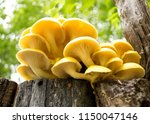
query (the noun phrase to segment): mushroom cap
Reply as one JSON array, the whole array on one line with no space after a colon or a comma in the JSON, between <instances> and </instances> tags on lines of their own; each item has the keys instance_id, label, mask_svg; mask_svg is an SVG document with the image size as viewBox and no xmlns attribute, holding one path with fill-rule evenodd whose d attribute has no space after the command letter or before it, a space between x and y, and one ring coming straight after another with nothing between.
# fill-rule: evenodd
<instances>
[{"instance_id":1,"label":"mushroom cap","mask_svg":"<svg viewBox=\"0 0 150 124\"><path fill-rule=\"evenodd\" d=\"M32 25L31 31L34 33L40 34L42 36L46 39L48 40L51 40L51 38L50 39L48 38L52 36L47 36L49 35L53 35L54 39L56 40L57 44L65 42L64 41L65 35L63 30L61 26L61 24L57 19L49 18L43 18L37 21L37 22Z\"/></svg>"},{"instance_id":2,"label":"mushroom cap","mask_svg":"<svg viewBox=\"0 0 150 124\"><path fill-rule=\"evenodd\" d=\"M99 50L100 50L100 46L96 39L86 36L82 36L84 37L79 37L72 40L66 45L64 49L63 54L66 57L72 57L78 60L78 61L82 61L84 64L84 61L88 61L86 59L87 55L89 57L91 57L93 53ZM85 60L83 61L81 60L81 56L83 58L84 56Z\"/></svg>"},{"instance_id":3,"label":"mushroom cap","mask_svg":"<svg viewBox=\"0 0 150 124\"><path fill-rule=\"evenodd\" d=\"M34 33L38 34L45 38L48 42L50 46L52 54L54 57L55 58L62 56L62 52L64 47L65 34L63 29L62 28L61 24L57 19L49 18L42 18L32 25L31 31Z\"/></svg>"},{"instance_id":4,"label":"mushroom cap","mask_svg":"<svg viewBox=\"0 0 150 124\"><path fill-rule=\"evenodd\" d=\"M132 50L134 50L130 43L126 41L120 40L115 40L117 41L113 41L112 43L116 49L117 51L117 53L119 56L120 57L126 52L130 50L134 51Z\"/></svg>"},{"instance_id":5,"label":"mushroom cap","mask_svg":"<svg viewBox=\"0 0 150 124\"><path fill-rule=\"evenodd\" d=\"M110 43L102 43L100 44L101 48L108 48L114 50L116 53L117 51L115 47L113 47L115 46Z\"/></svg>"},{"instance_id":6,"label":"mushroom cap","mask_svg":"<svg viewBox=\"0 0 150 124\"><path fill-rule=\"evenodd\" d=\"M23 64L28 65L37 76L44 78L54 78L56 77L52 74L51 69L51 68L53 64L51 64L49 59L48 58L45 53L39 50L31 49L23 49L19 51L16 55L17 58L20 63Z\"/></svg>"},{"instance_id":7,"label":"mushroom cap","mask_svg":"<svg viewBox=\"0 0 150 124\"><path fill-rule=\"evenodd\" d=\"M65 37L64 36L64 32L61 26L61 24L57 19L49 18L43 18L37 21L37 22L32 25L31 30L34 34L35 33L42 35L46 39L48 40L49 39L48 37L50 36L47 36L48 34L49 33L53 35L55 40L59 43L58 44L60 43L58 42L63 43Z\"/></svg>"},{"instance_id":8,"label":"mushroom cap","mask_svg":"<svg viewBox=\"0 0 150 124\"><path fill-rule=\"evenodd\" d=\"M66 70L69 69L71 69L75 71L76 72L80 72L80 71L82 67L79 62L75 59L71 57L66 57L64 58L63 58L56 62L52 68L51 69L53 74L60 78L65 78L69 77L69 73L68 75Z\"/></svg>"},{"instance_id":9,"label":"mushroom cap","mask_svg":"<svg viewBox=\"0 0 150 124\"><path fill-rule=\"evenodd\" d=\"M68 43L69 41L74 39L75 38L82 36L89 36L93 38L97 38L96 39L98 38L98 33L96 29L93 25L88 22L81 19L75 18L69 18L71 19L67 19L66 22L65 20L62 26L65 32L66 37L66 41L64 42Z\"/></svg>"},{"instance_id":10,"label":"mushroom cap","mask_svg":"<svg viewBox=\"0 0 150 124\"><path fill-rule=\"evenodd\" d=\"M89 66L85 72L85 76L87 76L90 80L93 84L96 80L107 78L105 77L108 77L111 73L112 75L112 71L106 67L97 65L91 65L90 68Z\"/></svg>"},{"instance_id":11,"label":"mushroom cap","mask_svg":"<svg viewBox=\"0 0 150 124\"><path fill-rule=\"evenodd\" d=\"M23 49L19 51L16 55L17 58L20 63L31 66L35 66L43 69L49 69L50 65L50 61L46 55L46 54L39 50L31 49Z\"/></svg>"},{"instance_id":12,"label":"mushroom cap","mask_svg":"<svg viewBox=\"0 0 150 124\"><path fill-rule=\"evenodd\" d=\"M112 70L113 72L114 74L115 72L115 71L119 69L123 64L122 58L121 60L119 57L113 57L115 58L111 58L106 64L106 67Z\"/></svg>"},{"instance_id":13,"label":"mushroom cap","mask_svg":"<svg viewBox=\"0 0 150 124\"><path fill-rule=\"evenodd\" d=\"M117 53L113 50L109 48L101 48L101 49L93 54L92 58L97 65L100 65L105 66L106 62L110 59L116 57L117 57Z\"/></svg>"},{"instance_id":14,"label":"mushroom cap","mask_svg":"<svg viewBox=\"0 0 150 124\"><path fill-rule=\"evenodd\" d=\"M31 33L31 27L28 27L28 28L24 30L21 34L21 37L25 36L27 34Z\"/></svg>"},{"instance_id":15,"label":"mushroom cap","mask_svg":"<svg viewBox=\"0 0 150 124\"><path fill-rule=\"evenodd\" d=\"M38 79L39 78L32 70L29 66L25 65L21 65L23 64L19 65L17 68L17 71L24 79L29 80Z\"/></svg>"},{"instance_id":16,"label":"mushroom cap","mask_svg":"<svg viewBox=\"0 0 150 124\"><path fill-rule=\"evenodd\" d=\"M50 48L46 40L41 36L37 34L31 33L29 34L28 34L20 38L22 39L19 40L19 44L20 48L25 49L26 48L37 49L42 51L48 55L49 55Z\"/></svg>"},{"instance_id":17,"label":"mushroom cap","mask_svg":"<svg viewBox=\"0 0 150 124\"><path fill-rule=\"evenodd\" d=\"M127 80L135 78L139 78L144 77L145 73L145 71L143 67L136 63L126 63L124 64L116 71L115 76L117 79L123 80Z\"/></svg>"},{"instance_id":18,"label":"mushroom cap","mask_svg":"<svg viewBox=\"0 0 150 124\"><path fill-rule=\"evenodd\" d=\"M139 65L141 57L138 53L137 51L128 51L124 53L121 58L122 58L123 62L126 63L133 62L134 63L138 63Z\"/></svg>"}]
</instances>

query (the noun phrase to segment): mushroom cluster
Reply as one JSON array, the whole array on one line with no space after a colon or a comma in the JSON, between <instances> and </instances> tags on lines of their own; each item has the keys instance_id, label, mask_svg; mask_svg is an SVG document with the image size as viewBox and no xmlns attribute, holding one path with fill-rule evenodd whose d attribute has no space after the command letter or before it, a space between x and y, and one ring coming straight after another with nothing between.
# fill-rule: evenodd
<instances>
[{"instance_id":1,"label":"mushroom cluster","mask_svg":"<svg viewBox=\"0 0 150 124\"><path fill-rule=\"evenodd\" d=\"M21 64L18 66L17 71L19 74L27 80L42 78L65 78L72 77L76 79L83 79L88 80L91 82L95 82L96 80L108 78L118 79L122 80L142 77L145 75L145 71L139 63L141 58L139 54L133 48L128 42L120 40L109 43L99 43L97 39L98 38L98 34L96 29L93 25L88 22L81 19L74 18L66 19L42 18L36 22L30 27L25 30L21 35L21 37L19 41L19 45L21 49L16 56L18 60Z\"/></svg>"}]
</instances>

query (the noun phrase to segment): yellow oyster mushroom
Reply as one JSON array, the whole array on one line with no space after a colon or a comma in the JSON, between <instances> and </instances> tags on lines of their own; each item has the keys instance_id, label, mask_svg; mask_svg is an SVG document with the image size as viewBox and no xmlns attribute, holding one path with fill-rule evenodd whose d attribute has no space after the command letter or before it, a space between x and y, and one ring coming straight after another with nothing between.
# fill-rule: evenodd
<instances>
[{"instance_id":1,"label":"yellow oyster mushroom","mask_svg":"<svg viewBox=\"0 0 150 124\"><path fill-rule=\"evenodd\" d=\"M36 75L42 78L54 78L57 77L53 75L51 71L52 64L51 64L49 59L44 52L40 51L41 50L29 49L22 49L24 50L20 50L16 55L16 56L18 60L21 64L28 65Z\"/></svg>"},{"instance_id":2,"label":"yellow oyster mushroom","mask_svg":"<svg viewBox=\"0 0 150 124\"><path fill-rule=\"evenodd\" d=\"M126 52L130 50L132 50L133 52L134 49L129 42L122 40L115 40L117 41L113 41L112 44L113 44L117 51L118 56L120 57Z\"/></svg>"},{"instance_id":3,"label":"yellow oyster mushroom","mask_svg":"<svg viewBox=\"0 0 150 124\"><path fill-rule=\"evenodd\" d=\"M83 73L80 73L80 71L82 67L79 62L75 59L71 57L65 57L61 59L55 63L51 70L53 71L51 72L59 78L65 78L72 77L76 79L84 79L85 77Z\"/></svg>"},{"instance_id":4,"label":"yellow oyster mushroom","mask_svg":"<svg viewBox=\"0 0 150 124\"><path fill-rule=\"evenodd\" d=\"M55 59L61 57L59 58L63 57L62 53L63 53L64 44L65 36L64 30L62 28L61 24L57 19L49 18L42 18L32 25L31 30L32 33L35 33L40 35L45 38L48 42L49 45L51 49L50 53L53 57Z\"/></svg>"},{"instance_id":5,"label":"yellow oyster mushroom","mask_svg":"<svg viewBox=\"0 0 150 124\"><path fill-rule=\"evenodd\" d=\"M91 57L93 53L99 50L100 50L100 46L98 42L97 43L96 39L86 36L82 36L84 37L79 37L74 39L67 44L64 49L63 54L66 57L72 57L76 59L80 62L81 60L85 65L87 67L91 66L89 65L94 65L94 63Z\"/></svg>"},{"instance_id":6,"label":"yellow oyster mushroom","mask_svg":"<svg viewBox=\"0 0 150 124\"><path fill-rule=\"evenodd\" d=\"M140 78L144 77L145 73L145 71L143 67L136 63L127 63L123 64L116 72L115 75L116 79L123 80L128 80L136 78Z\"/></svg>"},{"instance_id":7,"label":"yellow oyster mushroom","mask_svg":"<svg viewBox=\"0 0 150 124\"><path fill-rule=\"evenodd\" d=\"M28 80L32 80L40 78L40 77L37 76L32 70L29 66L21 64L21 66L20 64L17 68L17 72L25 79Z\"/></svg>"},{"instance_id":8,"label":"yellow oyster mushroom","mask_svg":"<svg viewBox=\"0 0 150 124\"><path fill-rule=\"evenodd\" d=\"M124 63L130 63L128 62L138 63L139 65L141 57L138 53L137 51L128 51L124 53L121 57Z\"/></svg>"}]
</instances>

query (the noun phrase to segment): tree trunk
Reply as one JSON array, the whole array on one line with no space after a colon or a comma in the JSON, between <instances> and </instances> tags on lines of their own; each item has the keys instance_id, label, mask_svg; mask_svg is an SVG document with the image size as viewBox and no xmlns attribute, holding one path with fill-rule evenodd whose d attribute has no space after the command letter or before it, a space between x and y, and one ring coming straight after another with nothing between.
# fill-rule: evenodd
<instances>
[{"instance_id":1,"label":"tree trunk","mask_svg":"<svg viewBox=\"0 0 150 124\"><path fill-rule=\"evenodd\" d=\"M93 95L93 91L91 87L89 82L83 80L67 79L56 79L50 80L44 79L40 79L38 80L30 81L26 81L19 85L19 89L15 100L15 105L13 106L20 107L34 107L32 106L39 107L92 107L96 106L95 100L95 96Z\"/></svg>"},{"instance_id":2,"label":"tree trunk","mask_svg":"<svg viewBox=\"0 0 150 124\"><path fill-rule=\"evenodd\" d=\"M149 9L146 4L145 0L115 0L118 10L119 15L120 13L121 22L123 30L123 33L128 42L130 42L135 49L137 51L138 51L142 58L141 59L141 65L145 68L146 72L145 78L149 80L150 78L150 13Z\"/></svg>"},{"instance_id":3,"label":"tree trunk","mask_svg":"<svg viewBox=\"0 0 150 124\"><path fill-rule=\"evenodd\" d=\"M8 81L10 80L0 78L0 107L9 107L13 106L13 104L15 96L17 89L17 83L16 83L12 81Z\"/></svg>"},{"instance_id":4,"label":"tree trunk","mask_svg":"<svg viewBox=\"0 0 150 124\"><path fill-rule=\"evenodd\" d=\"M115 0L117 8L118 8L118 12L120 15L124 35L128 42L130 42L135 49L137 51L138 51L142 58L141 59L141 64L145 69L146 72L145 79L137 79L126 81L121 81L122 85L119 84L118 81L114 81L110 80L100 81L94 84L94 88L95 92L97 106L146 106L150 106L150 81L149 83L150 75L150 15L149 10L144 0Z\"/></svg>"}]
</instances>

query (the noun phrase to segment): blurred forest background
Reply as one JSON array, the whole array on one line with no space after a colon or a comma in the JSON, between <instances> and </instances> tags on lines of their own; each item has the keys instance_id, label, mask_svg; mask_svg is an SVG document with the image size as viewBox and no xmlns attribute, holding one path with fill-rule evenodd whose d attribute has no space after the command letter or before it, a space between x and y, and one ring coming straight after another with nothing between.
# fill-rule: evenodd
<instances>
[{"instance_id":1,"label":"blurred forest background","mask_svg":"<svg viewBox=\"0 0 150 124\"><path fill-rule=\"evenodd\" d=\"M15 73L15 70L18 63L15 56L16 52L19 50L18 43L19 38L22 31L33 24L34 22L43 17L49 17L60 18L58 17L70 18L75 17L84 19L95 25L99 33L99 42L106 42L123 37L119 18L117 11L117 9L113 0L0 0L0 77L10 78L11 74ZM150 0L147 0L149 4L150 6Z\"/></svg>"}]
</instances>

